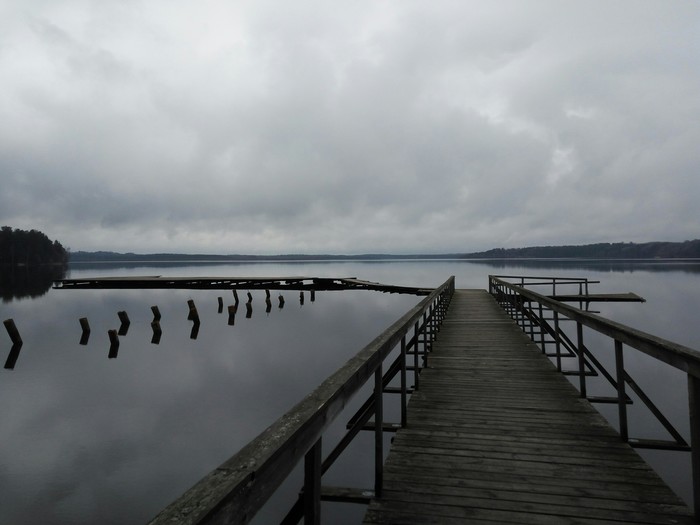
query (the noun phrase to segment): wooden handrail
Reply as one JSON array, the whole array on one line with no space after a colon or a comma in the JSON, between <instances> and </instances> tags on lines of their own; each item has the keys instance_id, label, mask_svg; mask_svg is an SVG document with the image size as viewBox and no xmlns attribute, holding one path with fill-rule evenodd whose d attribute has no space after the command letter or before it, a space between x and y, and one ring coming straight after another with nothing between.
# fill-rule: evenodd
<instances>
[{"instance_id":1,"label":"wooden handrail","mask_svg":"<svg viewBox=\"0 0 700 525\"><path fill-rule=\"evenodd\" d=\"M694 376L700 379L700 352L691 348L681 345L628 326L582 310L555 300L522 287L508 282L499 277L489 276L490 282L498 286L504 287L525 298L539 303L585 326L610 337Z\"/></svg>"},{"instance_id":2,"label":"wooden handrail","mask_svg":"<svg viewBox=\"0 0 700 525\"><path fill-rule=\"evenodd\" d=\"M454 291L454 277L450 277L445 283L436 289L366 346L299 403L228 460L208 474L151 520L150 525L222 523L233 524L248 523L294 468L319 441L324 431L364 384L374 377L384 360L414 325L433 304L451 296Z\"/></svg>"},{"instance_id":3,"label":"wooden handrail","mask_svg":"<svg viewBox=\"0 0 700 525\"><path fill-rule=\"evenodd\" d=\"M655 442L647 440L646 444L629 438L626 407L628 397L625 391L625 384L629 384L632 389L673 436L678 450L688 449L686 441L651 402L625 371L622 352L623 344L640 351L662 362L686 372L688 381L688 412L690 424L690 443L693 486L693 498L696 520L700 523L700 352L693 349L579 309L506 281L496 276L489 276L489 291L498 298L519 305L514 308L525 314L524 302L536 302L554 312L555 319L561 314L576 322L579 364L580 390L582 397L586 397L586 392L584 368L585 362L585 347L582 342L582 327L585 326L613 339L615 343L615 355L617 398L621 438L634 445L652 448L665 448L668 442Z\"/></svg>"}]
</instances>

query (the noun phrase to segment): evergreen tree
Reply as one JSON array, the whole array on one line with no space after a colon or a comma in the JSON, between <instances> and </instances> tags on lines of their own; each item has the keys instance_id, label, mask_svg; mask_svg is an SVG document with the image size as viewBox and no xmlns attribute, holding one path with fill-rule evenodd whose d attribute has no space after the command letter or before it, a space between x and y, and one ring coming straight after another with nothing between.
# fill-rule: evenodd
<instances>
[{"instance_id":1,"label":"evergreen tree","mask_svg":"<svg viewBox=\"0 0 700 525\"><path fill-rule=\"evenodd\" d=\"M29 231L3 226L0 230L0 265L9 266L32 266L50 264L58 264L65 265L68 261L68 253L59 241L52 241L43 233L33 229Z\"/></svg>"}]
</instances>

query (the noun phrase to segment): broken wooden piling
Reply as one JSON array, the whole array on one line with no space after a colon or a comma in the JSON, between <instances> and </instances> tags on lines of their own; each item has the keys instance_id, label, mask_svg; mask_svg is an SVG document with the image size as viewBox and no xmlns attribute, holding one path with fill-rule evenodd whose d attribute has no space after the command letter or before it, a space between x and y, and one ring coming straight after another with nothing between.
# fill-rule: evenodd
<instances>
[{"instance_id":1,"label":"broken wooden piling","mask_svg":"<svg viewBox=\"0 0 700 525\"><path fill-rule=\"evenodd\" d=\"M108 334L110 341L110 347L108 357L109 359L113 359L117 357L119 345L119 338L117 330L113 329L108 330Z\"/></svg>"},{"instance_id":2,"label":"broken wooden piling","mask_svg":"<svg viewBox=\"0 0 700 525\"><path fill-rule=\"evenodd\" d=\"M229 305L228 308L228 315L229 313L228 321L228 325L230 326L234 326L235 322L235 316L237 312L237 306L235 305Z\"/></svg>"},{"instance_id":3,"label":"broken wooden piling","mask_svg":"<svg viewBox=\"0 0 700 525\"><path fill-rule=\"evenodd\" d=\"M158 306L154 305L155 306L151 306L151 310L153 314L154 317L153 318L154 321L160 321L161 319L161 314Z\"/></svg>"},{"instance_id":4,"label":"broken wooden piling","mask_svg":"<svg viewBox=\"0 0 700 525\"><path fill-rule=\"evenodd\" d=\"M11 318L4 321L4 325L13 344L22 344L22 339L13 319Z\"/></svg>"},{"instance_id":5,"label":"broken wooden piling","mask_svg":"<svg viewBox=\"0 0 700 525\"><path fill-rule=\"evenodd\" d=\"M151 323L153 333L151 341L152 344L159 344L162 334L162 329L159 320L154 319Z\"/></svg>"},{"instance_id":6,"label":"broken wooden piling","mask_svg":"<svg viewBox=\"0 0 700 525\"><path fill-rule=\"evenodd\" d=\"M82 331L81 337L79 343L81 345L87 345L90 336L91 330L87 317L81 317L79 321Z\"/></svg>"},{"instance_id":7,"label":"broken wooden piling","mask_svg":"<svg viewBox=\"0 0 700 525\"><path fill-rule=\"evenodd\" d=\"M118 335L123 336L127 335L130 324L130 321L126 311L119 311L118 316L121 322L120 329L119 327Z\"/></svg>"},{"instance_id":8,"label":"broken wooden piling","mask_svg":"<svg viewBox=\"0 0 700 525\"><path fill-rule=\"evenodd\" d=\"M191 320L198 324L199 322L199 317L197 309L193 300L189 299L187 302L189 309L188 320Z\"/></svg>"}]
</instances>

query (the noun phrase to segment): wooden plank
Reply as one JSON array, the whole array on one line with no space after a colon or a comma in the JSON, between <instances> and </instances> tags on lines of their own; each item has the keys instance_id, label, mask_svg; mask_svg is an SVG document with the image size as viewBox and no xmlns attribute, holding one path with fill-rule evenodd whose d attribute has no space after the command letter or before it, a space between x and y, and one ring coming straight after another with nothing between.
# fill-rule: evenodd
<instances>
[{"instance_id":1,"label":"wooden plank","mask_svg":"<svg viewBox=\"0 0 700 525\"><path fill-rule=\"evenodd\" d=\"M383 496L372 499L364 520L365 524L410 523L513 523L524 524L573 523L602 525L608 523L688 524L695 522L689 509L607 422L562 375L485 291L457 290L421 377L420 389L413 393L408 405L408 425L397 432L385 466Z\"/></svg>"},{"instance_id":2,"label":"wooden plank","mask_svg":"<svg viewBox=\"0 0 700 525\"><path fill-rule=\"evenodd\" d=\"M615 293L593 294L567 294L548 296L550 298L562 302L645 302L645 299L634 293L629 292L625 293Z\"/></svg>"}]
</instances>

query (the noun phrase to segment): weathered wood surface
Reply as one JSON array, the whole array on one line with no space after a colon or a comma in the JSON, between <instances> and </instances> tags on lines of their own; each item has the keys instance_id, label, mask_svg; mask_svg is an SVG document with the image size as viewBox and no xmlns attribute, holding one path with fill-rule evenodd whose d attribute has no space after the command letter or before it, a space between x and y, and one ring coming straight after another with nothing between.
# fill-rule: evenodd
<instances>
[{"instance_id":1,"label":"weathered wood surface","mask_svg":"<svg viewBox=\"0 0 700 525\"><path fill-rule=\"evenodd\" d=\"M102 277L58 280L54 284L54 288L61 289L182 289L210 289L223 290L227 289L288 290L305 290L314 291L347 290L357 289L379 291L389 293L402 293L420 295L429 295L434 289L427 288L391 285L361 280L354 277L339 278L294 276L290 277L180 277L151 276Z\"/></svg>"},{"instance_id":2,"label":"weathered wood surface","mask_svg":"<svg viewBox=\"0 0 700 525\"><path fill-rule=\"evenodd\" d=\"M623 293L613 293L591 294L572 294L550 295L547 297L562 302L646 302L644 298L632 292L627 292Z\"/></svg>"},{"instance_id":3,"label":"weathered wood surface","mask_svg":"<svg viewBox=\"0 0 700 525\"><path fill-rule=\"evenodd\" d=\"M457 290L426 367L421 374L420 389L410 397L407 427L397 432L385 466L383 497L371 501L364 522L368 524L447 524L456 523L579 524L638 523L661 524L695 523L688 508L638 455L578 393L505 314L487 292L478 290Z\"/></svg>"}]
</instances>

